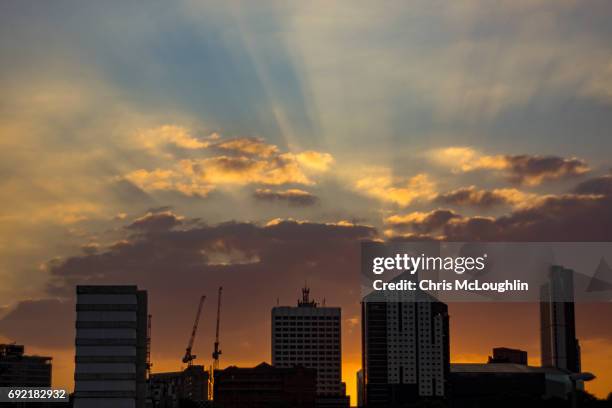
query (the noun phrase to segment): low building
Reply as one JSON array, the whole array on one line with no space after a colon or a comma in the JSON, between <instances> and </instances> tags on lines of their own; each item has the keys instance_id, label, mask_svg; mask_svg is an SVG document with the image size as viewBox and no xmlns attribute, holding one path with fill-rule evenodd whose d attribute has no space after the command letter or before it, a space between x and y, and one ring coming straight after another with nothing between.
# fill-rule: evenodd
<instances>
[{"instance_id":1,"label":"low building","mask_svg":"<svg viewBox=\"0 0 612 408\"><path fill-rule=\"evenodd\" d=\"M194 365L182 371L151 374L149 380L150 384L151 402L152 407L157 408L176 408L180 407L181 403L188 401L200 404L207 400L208 384L208 373L202 365Z\"/></svg>"},{"instance_id":2,"label":"low building","mask_svg":"<svg viewBox=\"0 0 612 408\"><path fill-rule=\"evenodd\" d=\"M522 350L500 347L493 349L493 355L489 357L489 363L511 363L515 364L528 365L528 356L527 352Z\"/></svg>"},{"instance_id":3,"label":"low building","mask_svg":"<svg viewBox=\"0 0 612 408\"><path fill-rule=\"evenodd\" d=\"M534 367L521 364L505 363L471 364L451 364L451 371L449 379L453 403L456 407L469 406L472 401L483 402L487 400L527 400L531 401L540 399L557 398L565 399L572 391L572 384L568 372L560 369L549 367Z\"/></svg>"},{"instance_id":4,"label":"low building","mask_svg":"<svg viewBox=\"0 0 612 408\"><path fill-rule=\"evenodd\" d=\"M25 346L14 344L0 344L0 387L11 387L15 386L28 387L50 387L52 378L52 357L32 356L25 355Z\"/></svg>"},{"instance_id":5,"label":"low building","mask_svg":"<svg viewBox=\"0 0 612 408\"><path fill-rule=\"evenodd\" d=\"M262 363L254 368L241 368L233 366L215 372L214 391L214 402L225 408L270 408L274 407L301 408L315 408L317 381L317 370L299 366L288 368L274 367L266 363Z\"/></svg>"}]
</instances>

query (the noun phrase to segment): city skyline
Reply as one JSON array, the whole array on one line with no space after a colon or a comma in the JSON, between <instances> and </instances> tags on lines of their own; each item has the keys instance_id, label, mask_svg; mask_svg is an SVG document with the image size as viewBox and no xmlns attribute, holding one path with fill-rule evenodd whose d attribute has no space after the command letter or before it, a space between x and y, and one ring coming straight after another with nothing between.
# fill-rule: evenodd
<instances>
[{"instance_id":1,"label":"city skyline","mask_svg":"<svg viewBox=\"0 0 612 408\"><path fill-rule=\"evenodd\" d=\"M295 302L294 290L306 280L318 298L342 308L343 380L354 398L355 373L360 366L359 243L364 240L439 239L451 241L612 241L612 56L610 49L612 5L598 0L586 5L569 0L434 3L422 0L375 3L356 1L286 3L273 0L228 2L181 0L171 3L155 0L144 6L136 1L97 2L20 0L0 3L0 85L3 89L0 122L0 343L16 341L41 355L53 355L56 386L72 386L75 285L136 284L151 295L153 371L176 371L187 342L197 299L224 286L223 365L256 366L269 355L269 307ZM481 363L495 345L527 350L531 364L539 362L539 304L449 304L453 360ZM575 311L584 369L599 374L586 388L604 398L612 387L612 305L583 303ZM206 303L194 353L205 359L214 344L214 307Z\"/></svg>"}]
</instances>

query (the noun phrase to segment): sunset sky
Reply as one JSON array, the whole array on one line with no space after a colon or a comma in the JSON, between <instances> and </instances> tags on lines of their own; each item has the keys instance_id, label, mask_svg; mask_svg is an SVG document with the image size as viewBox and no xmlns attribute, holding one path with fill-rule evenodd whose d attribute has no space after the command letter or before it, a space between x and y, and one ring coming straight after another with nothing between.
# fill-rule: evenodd
<instances>
[{"instance_id":1,"label":"sunset sky","mask_svg":"<svg viewBox=\"0 0 612 408\"><path fill-rule=\"evenodd\" d=\"M194 352L208 366L213 342L214 299L217 286L224 285L221 365L253 365L270 360L270 308L277 304L294 305L306 280L319 301L342 307L344 378L352 395L360 362L359 241L372 239L439 238L460 241L612 241L612 3L603 0L481 1L151 1L0 1L0 320L0 341L16 341L32 352L54 356L56 387L73 384L74 284L136 284L149 291L154 371L179 369L200 294L209 295ZM484 361L494 345L528 349L531 364L539 364L538 306L534 304L451 304L452 361ZM583 368L599 377L587 389L604 398L612 389L612 305L579 304L576 324L583 351Z\"/></svg>"}]
</instances>

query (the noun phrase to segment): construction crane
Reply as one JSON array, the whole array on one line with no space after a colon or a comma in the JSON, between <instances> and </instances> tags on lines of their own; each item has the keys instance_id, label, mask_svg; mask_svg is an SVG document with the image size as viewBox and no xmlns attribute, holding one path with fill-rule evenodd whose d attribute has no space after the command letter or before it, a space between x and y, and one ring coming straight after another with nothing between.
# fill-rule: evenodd
<instances>
[{"instance_id":1,"label":"construction crane","mask_svg":"<svg viewBox=\"0 0 612 408\"><path fill-rule=\"evenodd\" d=\"M201 313L206 296L202 294L200 300L191 334L188 345L186 349L185 354L182 360L182 362L187 364L189 367L192 366L192 362L197 356L192 354L192 349L196 335Z\"/></svg>"},{"instance_id":2,"label":"construction crane","mask_svg":"<svg viewBox=\"0 0 612 408\"><path fill-rule=\"evenodd\" d=\"M221 285L218 290L218 303L217 308L216 329L216 333L215 337L214 350L212 354L214 369L218 369L219 365L219 356L223 353L219 348L219 342L220 320L221 305L222 289L223 289Z\"/></svg>"},{"instance_id":3,"label":"construction crane","mask_svg":"<svg viewBox=\"0 0 612 408\"><path fill-rule=\"evenodd\" d=\"M218 290L218 303L217 308L216 329L215 336L214 349L212 354L213 362L212 366L209 367L208 396L208 400L213 400L214 394L214 376L215 370L219 369L219 358L222 352L219 348L220 317L221 308L222 286L220 286Z\"/></svg>"}]
</instances>

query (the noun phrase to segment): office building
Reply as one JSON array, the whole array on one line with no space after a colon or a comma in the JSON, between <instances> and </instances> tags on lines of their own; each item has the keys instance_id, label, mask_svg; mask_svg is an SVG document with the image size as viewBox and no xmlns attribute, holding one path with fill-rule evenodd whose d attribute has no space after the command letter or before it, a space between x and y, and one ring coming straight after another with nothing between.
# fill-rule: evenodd
<instances>
[{"instance_id":1,"label":"office building","mask_svg":"<svg viewBox=\"0 0 612 408\"><path fill-rule=\"evenodd\" d=\"M541 287L540 293L541 297L540 307L541 339L541 362L543 367L553 367L568 370L576 373L580 372L580 349L578 339L576 338L575 325L573 271L559 266L551 266L549 281Z\"/></svg>"},{"instance_id":2,"label":"office building","mask_svg":"<svg viewBox=\"0 0 612 408\"><path fill-rule=\"evenodd\" d=\"M286 368L273 367L266 363L262 363L254 368L241 368L233 366L215 372L214 391L214 403L225 408L260 408L281 407L304 408L315 408L316 390L316 370L305 368L301 366Z\"/></svg>"},{"instance_id":3,"label":"office building","mask_svg":"<svg viewBox=\"0 0 612 408\"><path fill-rule=\"evenodd\" d=\"M427 293L419 293L419 298L412 301L374 301L367 296L362 304L362 316L363 402L369 408L398 406L425 398L444 398L447 394L447 381L450 368L449 347L449 321L447 305L438 301Z\"/></svg>"},{"instance_id":4,"label":"office building","mask_svg":"<svg viewBox=\"0 0 612 408\"><path fill-rule=\"evenodd\" d=\"M321 408L334 407L348 407L349 399L346 395L345 385L341 380L341 309L337 307L320 307L315 301L309 300L309 288L303 288L302 293L302 299L298 301L297 307L277 306L272 309L272 365L281 368L300 366L316 369L317 377L317 406Z\"/></svg>"},{"instance_id":5,"label":"office building","mask_svg":"<svg viewBox=\"0 0 612 408\"><path fill-rule=\"evenodd\" d=\"M0 387L51 387L52 371L51 357L33 356L26 355L24 346L15 344L0 344Z\"/></svg>"},{"instance_id":6,"label":"office building","mask_svg":"<svg viewBox=\"0 0 612 408\"><path fill-rule=\"evenodd\" d=\"M498 348L493 348L493 355L489 357L489 363L511 363L515 364L528 365L528 356L527 352L522 350L500 347Z\"/></svg>"},{"instance_id":7,"label":"office building","mask_svg":"<svg viewBox=\"0 0 612 408\"><path fill-rule=\"evenodd\" d=\"M147 349L147 293L134 286L77 286L76 321L75 394L74 408L141 408L145 407L146 391Z\"/></svg>"}]
</instances>

